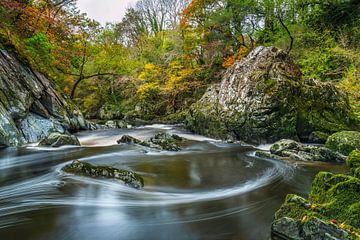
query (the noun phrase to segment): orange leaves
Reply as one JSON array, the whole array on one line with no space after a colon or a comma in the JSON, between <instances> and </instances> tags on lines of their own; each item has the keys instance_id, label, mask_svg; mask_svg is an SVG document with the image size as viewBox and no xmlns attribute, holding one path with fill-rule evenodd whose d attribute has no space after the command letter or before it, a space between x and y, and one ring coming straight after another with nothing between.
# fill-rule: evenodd
<instances>
[{"instance_id":1,"label":"orange leaves","mask_svg":"<svg viewBox=\"0 0 360 240\"><path fill-rule=\"evenodd\" d=\"M228 57L224 58L224 61L222 65L224 68L228 68L232 66L235 62L247 56L250 51L250 49L244 46L241 46L236 54L232 55Z\"/></svg>"},{"instance_id":2,"label":"orange leaves","mask_svg":"<svg viewBox=\"0 0 360 240\"><path fill-rule=\"evenodd\" d=\"M221 65L225 68L229 68L230 67L235 63L236 59L235 55L231 55L231 56L225 58L223 64Z\"/></svg>"}]
</instances>

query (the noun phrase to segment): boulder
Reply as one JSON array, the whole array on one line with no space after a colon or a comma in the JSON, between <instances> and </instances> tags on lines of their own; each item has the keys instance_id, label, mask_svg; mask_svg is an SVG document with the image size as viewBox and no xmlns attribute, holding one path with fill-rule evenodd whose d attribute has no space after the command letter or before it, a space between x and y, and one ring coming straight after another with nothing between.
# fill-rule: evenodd
<instances>
[{"instance_id":1,"label":"boulder","mask_svg":"<svg viewBox=\"0 0 360 240\"><path fill-rule=\"evenodd\" d=\"M40 141L39 146L62 147L61 146L69 145L80 146L80 143L76 136L68 134L64 134L55 132L56 133L52 133L48 136L42 140Z\"/></svg>"},{"instance_id":2,"label":"boulder","mask_svg":"<svg viewBox=\"0 0 360 240\"><path fill-rule=\"evenodd\" d=\"M167 133L159 133L154 136L154 137L150 139L150 142L161 147L163 150L174 151L180 151L181 149L178 144L183 140L180 136L176 135L171 135Z\"/></svg>"},{"instance_id":3,"label":"boulder","mask_svg":"<svg viewBox=\"0 0 360 240\"><path fill-rule=\"evenodd\" d=\"M360 239L360 180L359 178L343 174L336 174L325 172L320 172L315 178L312 184L311 190L309 194L309 201L303 198L292 194L288 195L284 203L276 213L274 221L272 225L272 233L273 239L297 239L298 236L301 239Z\"/></svg>"},{"instance_id":4,"label":"boulder","mask_svg":"<svg viewBox=\"0 0 360 240\"><path fill-rule=\"evenodd\" d=\"M143 178L139 175L133 172L106 166L95 166L88 163L83 162L76 160L62 169L66 172L74 174L86 176L96 178L102 178L117 179L123 181L127 185L138 189L144 187L144 182Z\"/></svg>"},{"instance_id":5,"label":"boulder","mask_svg":"<svg viewBox=\"0 0 360 240\"><path fill-rule=\"evenodd\" d=\"M192 131L215 138L241 140L256 144L276 141L282 138L307 140L313 131L332 132L349 129L357 126L357 122L351 118L351 110L346 95L341 93L333 84L312 80L303 79L299 68L285 52L274 47L258 47L246 57L235 64L227 70L222 79L221 83L210 86L202 98L190 108L185 121L185 126Z\"/></svg>"},{"instance_id":6,"label":"boulder","mask_svg":"<svg viewBox=\"0 0 360 240\"><path fill-rule=\"evenodd\" d=\"M41 140L52 132L57 131L61 132L88 129L88 123L77 109L66 102L56 91L51 81L44 76L16 58L15 54L0 49L0 145L13 146L19 146L26 143L36 142Z\"/></svg>"},{"instance_id":7,"label":"boulder","mask_svg":"<svg viewBox=\"0 0 360 240\"><path fill-rule=\"evenodd\" d=\"M122 138L117 141L118 145L123 143L128 144L135 144L143 146L157 149L161 150L174 151L180 151L181 149L179 145L178 144L184 139L177 135L171 135L167 133L158 133L148 141L143 141L135 138L131 136L127 135L122 136Z\"/></svg>"},{"instance_id":8,"label":"boulder","mask_svg":"<svg viewBox=\"0 0 360 240\"><path fill-rule=\"evenodd\" d=\"M274 221L271 228L272 234L272 239L277 240L305 240L303 239L311 240L315 240L324 239L333 240L337 239L340 240L347 239L351 239L348 233L339 227L334 224L322 220L316 217L312 217L309 219L303 222L302 221L286 217L283 217L278 220Z\"/></svg>"},{"instance_id":9,"label":"boulder","mask_svg":"<svg viewBox=\"0 0 360 240\"><path fill-rule=\"evenodd\" d=\"M345 162L345 156L344 156L325 147L319 146L308 145L297 142L293 140L288 140L284 139L274 143L271 147L270 152L271 154L264 153L261 151L256 152L256 155L260 157L268 157L277 159L299 161L312 161L333 162L340 163Z\"/></svg>"},{"instance_id":10,"label":"boulder","mask_svg":"<svg viewBox=\"0 0 360 240\"><path fill-rule=\"evenodd\" d=\"M349 155L353 150L360 149L360 132L352 131L341 131L343 132L338 132L330 136L327 141L325 145L327 147L333 150L341 153L345 155Z\"/></svg>"}]
</instances>

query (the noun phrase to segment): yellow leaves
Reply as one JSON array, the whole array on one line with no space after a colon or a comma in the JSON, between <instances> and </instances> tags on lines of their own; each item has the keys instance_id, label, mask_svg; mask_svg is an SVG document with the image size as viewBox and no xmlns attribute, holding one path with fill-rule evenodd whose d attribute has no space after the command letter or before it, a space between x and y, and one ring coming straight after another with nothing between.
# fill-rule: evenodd
<instances>
[{"instance_id":1,"label":"yellow leaves","mask_svg":"<svg viewBox=\"0 0 360 240\"><path fill-rule=\"evenodd\" d=\"M156 95L159 90L159 83L155 82L150 82L152 83L145 83L140 86L137 91L137 95L138 94L140 99L143 100L145 100L152 97Z\"/></svg>"},{"instance_id":2,"label":"yellow leaves","mask_svg":"<svg viewBox=\"0 0 360 240\"><path fill-rule=\"evenodd\" d=\"M155 95L166 98L172 96L176 96L177 94L186 93L201 85L195 78L195 74L199 69L195 67L186 67L181 59L175 59L169 63L165 66L160 66L149 63L145 65L143 71L139 74L138 78L139 82L139 86L137 92L141 100L154 99Z\"/></svg>"}]
</instances>

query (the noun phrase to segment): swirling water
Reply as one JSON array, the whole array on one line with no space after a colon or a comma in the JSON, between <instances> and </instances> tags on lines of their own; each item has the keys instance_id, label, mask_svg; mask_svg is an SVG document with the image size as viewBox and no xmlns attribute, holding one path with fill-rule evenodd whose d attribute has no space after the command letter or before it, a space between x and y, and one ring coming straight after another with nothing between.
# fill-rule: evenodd
<instances>
[{"instance_id":1,"label":"swirling water","mask_svg":"<svg viewBox=\"0 0 360 240\"><path fill-rule=\"evenodd\" d=\"M105 239L109 240L132 239L269 239L271 222L274 214L288 193L306 194L309 190L312 179L318 170L343 171L341 166L322 164L310 166L296 166L283 162L254 157L255 147L229 144L189 133L176 126L160 125L154 125L131 129L118 129L79 133L78 135L83 147L65 147L57 149L39 148L31 145L25 148L0 150L0 239L49 239L70 240ZM145 189L138 190L127 187L117 181L76 176L62 172L62 167L76 159L99 165L106 165L134 171L142 175L145 180ZM180 152L159 151L132 145L117 145L116 140L126 133L143 140L163 131L178 134L191 140Z\"/></svg>"}]
</instances>

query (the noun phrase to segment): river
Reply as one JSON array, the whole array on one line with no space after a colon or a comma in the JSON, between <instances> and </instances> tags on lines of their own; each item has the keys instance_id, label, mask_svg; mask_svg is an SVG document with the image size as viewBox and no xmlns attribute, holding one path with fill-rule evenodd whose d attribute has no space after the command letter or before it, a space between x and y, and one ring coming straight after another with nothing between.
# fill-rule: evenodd
<instances>
[{"instance_id":1,"label":"river","mask_svg":"<svg viewBox=\"0 0 360 240\"><path fill-rule=\"evenodd\" d=\"M32 239L37 240L96 240L100 239L113 240L133 240L217 239L221 240L232 239L256 240L269 239L271 222L275 213L288 193L295 193L304 196L308 193L313 178L318 171L323 170L334 172L344 171L343 166L327 164L305 165L296 165L279 161L254 157L255 147L222 142L189 133L177 126L161 125L152 125L130 129L116 129L77 133L83 147L64 147L56 149L39 148L34 145L16 149L12 148L0 150L0 240ZM115 181L76 176L62 172L62 167L76 159L98 165L106 165L134 171L142 175L145 181L145 187L140 190L133 189ZM171 132L192 140L179 152L170 152L154 150L134 145L117 145L116 140L126 133L144 140L159 132Z\"/></svg>"}]
</instances>

